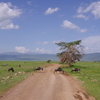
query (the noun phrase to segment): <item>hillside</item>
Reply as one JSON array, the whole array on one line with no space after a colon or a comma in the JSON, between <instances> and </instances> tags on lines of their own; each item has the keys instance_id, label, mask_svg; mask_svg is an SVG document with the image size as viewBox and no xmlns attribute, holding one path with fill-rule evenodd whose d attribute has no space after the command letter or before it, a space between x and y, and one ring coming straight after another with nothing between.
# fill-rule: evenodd
<instances>
[{"instance_id":1,"label":"hillside","mask_svg":"<svg viewBox=\"0 0 100 100\"><path fill-rule=\"evenodd\" d=\"M25 60L32 61L45 61L50 60L55 61L59 61L58 56L57 58L56 54L25 54L13 52L9 52L11 53L1 53L0 56L0 61L5 61L6 60L11 61L9 60L14 61L21 61ZM100 61L100 53L93 53L89 54L85 54L81 60L82 61Z\"/></svg>"},{"instance_id":2,"label":"hillside","mask_svg":"<svg viewBox=\"0 0 100 100\"><path fill-rule=\"evenodd\" d=\"M84 61L100 61L100 53L92 53L88 54L85 54L81 60Z\"/></svg>"},{"instance_id":3,"label":"hillside","mask_svg":"<svg viewBox=\"0 0 100 100\"><path fill-rule=\"evenodd\" d=\"M58 57L57 59L56 55L52 54L28 54L14 53L2 53L4 54L0 54L0 60L3 60L1 61L6 60L11 60L18 61L22 60L35 61L48 61L46 60L58 61Z\"/></svg>"}]
</instances>

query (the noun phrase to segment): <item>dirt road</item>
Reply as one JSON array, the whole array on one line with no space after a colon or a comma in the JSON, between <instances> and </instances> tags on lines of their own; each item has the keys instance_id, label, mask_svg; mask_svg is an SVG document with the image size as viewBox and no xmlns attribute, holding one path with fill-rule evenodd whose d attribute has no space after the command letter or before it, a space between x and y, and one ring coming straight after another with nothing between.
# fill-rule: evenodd
<instances>
[{"instance_id":1,"label":"dirt road","mask_svg":"<svg viewBox=\"0 0 100 100\"><path fill-rule=\"evenodd\" d=\"M86 94L86 93L79 83L75 80L74 79L73 77L59 73L54 73L54 69L59 67L61 65L56 64L52 64L52 65L46 68L45 68L43 72L37 72L32 75L21 83L16 86L5 93L0 99L1 100L95 100L95 99Z\"/></svg>"}]
</instances>

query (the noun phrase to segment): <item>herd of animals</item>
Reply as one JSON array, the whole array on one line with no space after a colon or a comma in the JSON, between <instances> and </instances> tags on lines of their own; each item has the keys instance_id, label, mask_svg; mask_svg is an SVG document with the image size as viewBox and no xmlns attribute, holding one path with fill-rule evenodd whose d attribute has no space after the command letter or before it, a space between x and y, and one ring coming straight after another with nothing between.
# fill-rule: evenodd
<instances>
[{"instance_id":1,"label":"herd of animals","mask_svg":"<svg viewBox=\"0 0 100 100\"><path fill-rule=\"evenodd\" d=\"M64 70L61 69L61 67L58 67L58 68L54 70L54 74L56 72L60 72L64 73ZM78 72L80 71L80 68L73 68L73 70L72 68L70 72L75 72L73 71ZM34 70L42 70L43 72L43 68L42 67L38 67Z\"/></svg>"},{"instance_id":2,"label":"herd of animals","mask_svg":"<svg viewBox=\"0 0 100 100\"><path fill-rule=\"evenodd\" d=\"M54 74L55 73L59 72L64 73L64 70L61 69L61 67L58 67L58 68L54 70ZM70 72L79 72L80 70L80 68L73 68L73 70L72 68ZM43 68L41 67L36 67L35 70L38 71L43 71ZM8 72L10 71L14 72L14 68L10 68L9 67ZM21 66L21 65L20 64L20 66Z\"/></svg>"}]
</instances>

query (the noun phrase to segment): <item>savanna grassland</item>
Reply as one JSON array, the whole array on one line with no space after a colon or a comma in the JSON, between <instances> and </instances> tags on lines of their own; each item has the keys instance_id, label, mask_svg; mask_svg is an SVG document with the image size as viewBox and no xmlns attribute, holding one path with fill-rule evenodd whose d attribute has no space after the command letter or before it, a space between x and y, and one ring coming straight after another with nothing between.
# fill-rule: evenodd
<instances>
[{"instance_id":1,"label":"savanna grassland","mask_svg":"<svg viewBox=\"0 0 100 100\"><path fill-rule=\"evenodd\" d=\"M64 70L69 74L73 76L74 76L74 78L80 82L81 82L82 85L85 89L89 95L91 95L97 99L95 100L100 100L100 62L79 62L75 63L73 67L69 68L66 68L66 64L64 65L63 66L63 70ZM81 69L80 72L70 72L72 68L80 68ZM73 84L74 86L74 83Z\"/></svg>"},{"instance_id":2,"label":"savanna grassland","mask_svg":"<svg viewBox=\"0 0 100 100\"><path fill-rule=\"evenodd\" d=\"M0 96L2 94L7 90L13 86L19 83L28 77L30 74L31 72L31 74L34 73L35 69L35 68L40 66L41 67L47 67L49 63L48 63L44 61L43 62L41 61L37 62L39 61L0 61ZM10 71L8 73L8 69L10 68L14 68L14 72ZM20 64L20 68L19 66Z\"/></svg>"},{"instance_id":3,"label":"savanna grassland","mask_svg":"<svg viewBox=\"0 0 100 100\"><path fill-rule=\"evenodd\" d=\"M52 62L48 63L45 61L0 61L0 95L1 95L10 88L24 80L31 74L35 72L35 68L40 66L41 67L47 67L50 65L48 64L57 63L59 62ZM73 65L75 66L68 68L67 69L66 64L60 64L64 67L61 68L67 73L70 75L74 76L74 78L80 82L87 92L88 94L96 98L96 100L100 100L100 62L78 62L74 64ZM81 69L80 72L70 72L72 68L79 68ZM8 72L8 69L12 67L13 69L14 67L14 72ZM18 66L20 63L21 67ZM73 84L74 86L74 83Z\"/></svg>"}]
</instances>

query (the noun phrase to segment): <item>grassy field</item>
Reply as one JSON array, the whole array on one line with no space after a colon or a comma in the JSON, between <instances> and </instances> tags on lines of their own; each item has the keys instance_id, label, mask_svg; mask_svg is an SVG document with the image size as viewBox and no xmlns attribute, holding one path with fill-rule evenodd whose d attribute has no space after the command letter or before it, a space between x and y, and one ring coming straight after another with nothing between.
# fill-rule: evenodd
<instances>
[{"instance_id":1,"label":"grassy field","mask_svg":"<svg viewBox=\"0 0 100 100\"><path fill-rule=\"evenodd\" d=\"M36 61L0 61L0 96L2 94L7 90L13 86L19 83L29 76L31 74L29 73L34 73L35 69L35 68L40 66L41 67L47 67L48 65L48 63L46 62L38 61L40 62ZM14 72L10 71L9 73L8 70L8 69L12 67L13 69L14 67ZM20 63L21 67L18 66Z\"/></svg>"},{"instance_id":2,"label":"grassy field","mask_svg":"<svg viewBox=\"0 0 100 100\"><path fill-rule=\"evenodd\" d=\"M7 90L13 86L19 83L25 79L31 74L29 73L34 73L34 69L39 66L42 67L46 67L50 64L45 61L41 62L43 61L0 61L0 95L1 95ZM79 62L75 63L73 67L69 68L66 68L66 64L62 64L63 66L63 70L67 72L69 74L75 77L75 79L76 79L82 83L82 85L86 90L88 94L96 98L96 100L100 100L100 62ZM79 72L70 72L72 68L79 68L82 70ZM8 68L10 68L13 67L15 71L16 72L8 72ZM50 65L52 63L59 63L57 62L51 62ZM21 67L18 66L20 63Z\"/></svg>"},{"instance_id":3,"label":"grassy field","mask_svg":"<svg viewBox=\"0 0 100 100\"><path fill-rule=\"evenodd\" d=\"M83 87L85 88L88 94L96 98L96 100L100 100L100 62L94 62L96 63L92 62L78 62L76 63L75 63L73 67L69 68L66 68L66 65L63 64L63 70L64 70L69 74L73 76L79 81L81 82ZM79 72L70 72L72 68L79 68L82 70Z\"/></svg>"}]
</instances>

